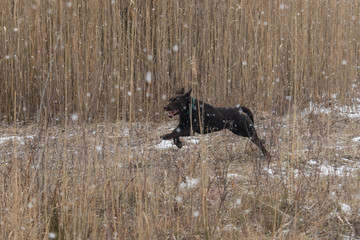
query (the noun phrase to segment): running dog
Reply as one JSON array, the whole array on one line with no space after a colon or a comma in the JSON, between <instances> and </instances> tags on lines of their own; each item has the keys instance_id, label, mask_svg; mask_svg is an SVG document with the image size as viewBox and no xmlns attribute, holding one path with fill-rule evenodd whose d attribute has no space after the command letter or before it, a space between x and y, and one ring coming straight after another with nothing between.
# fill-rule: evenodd
<instances>
[{"instance_id":1,"label":"running dog","mask_svg":"<svg viewBox=\"0 0 360 240\"><path fill-rule=\"evenodd\" d=\"M190 136L195 132L201 134L205 134L225 129L229 129L233 133L240 136L249 138L262 152L270 160L270 155L264 145L264 141L259 138L254 127L254 120L252 112L247 108L242 106L238 106L234 108L218 108L204 102L196 99L190 96L191 92L191 88L186 94L183 87L181 90L177 91L175 96L171 97L168 104L164 108L170 118L179 115L179 119L180 121L178 125L171 133L161 136L162 140L168 140L173 139L174 143L178 148L182 148L182 142L180 141L180 137Z\"/></svg>"}]
</instances>

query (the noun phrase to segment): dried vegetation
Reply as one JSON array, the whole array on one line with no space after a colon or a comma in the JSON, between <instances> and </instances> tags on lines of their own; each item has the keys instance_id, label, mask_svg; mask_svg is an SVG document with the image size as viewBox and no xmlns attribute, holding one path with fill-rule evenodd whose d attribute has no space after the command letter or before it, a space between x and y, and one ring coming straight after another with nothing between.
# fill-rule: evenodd
<instances>
[{"instance_id":1,"label":"dried vegetation","mask_svg":"<svg viewBox=\"0 0 360 240\"><path fill-rule=\"evenodd\" d=\"M0 0L0 239L313 239L347 239L360 237L359 198L359 138L360 14L359 0L273 1L161 1L155 0L89 1L85 0L63 1L16 1ZM233 106L240 103L254 110L256 127L273 155L272 162L267 163L256 148L246 139L240 138L226 131L189 138L180 151L158 138L176 125L163 116L163 106L167 98L180 86L192 87L195 96L217 106Z\"/></svg>"}]
</instances>

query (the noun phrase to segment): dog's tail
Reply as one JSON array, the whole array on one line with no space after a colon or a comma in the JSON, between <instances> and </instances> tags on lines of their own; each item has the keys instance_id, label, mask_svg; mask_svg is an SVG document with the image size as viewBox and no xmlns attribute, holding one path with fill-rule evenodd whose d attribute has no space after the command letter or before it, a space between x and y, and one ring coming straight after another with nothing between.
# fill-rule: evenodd
<instances>
[{"instance_id":1,"label":"dog's tail","mask_svg":"<svg viewBox=\"0 0 360 240\"><path fill-rule=\"evenodd\" d=\"M242 112L249 116L249 117L254 124L254 120L252 112L246 107L238 105L237 104L236 109L237 109L241 112Z\"/></svg>"}]
</instances>

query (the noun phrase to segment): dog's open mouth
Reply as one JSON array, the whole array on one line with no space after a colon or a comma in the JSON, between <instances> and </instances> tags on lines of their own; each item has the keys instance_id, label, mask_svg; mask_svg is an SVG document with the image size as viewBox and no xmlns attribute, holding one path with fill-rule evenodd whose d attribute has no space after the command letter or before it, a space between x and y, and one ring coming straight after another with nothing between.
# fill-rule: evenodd
<instances>
[{"instance_id":1,"label":"dog's open mouth","mask_svg":"<svg viewBox=\"0 0 360 240\"><path fill-rule=\"evenodd\" d=\"M179 111L180 110L173 110L175 111L168 112L168 116L171 118L176 115Z\"/></svg>"}]
</instances>

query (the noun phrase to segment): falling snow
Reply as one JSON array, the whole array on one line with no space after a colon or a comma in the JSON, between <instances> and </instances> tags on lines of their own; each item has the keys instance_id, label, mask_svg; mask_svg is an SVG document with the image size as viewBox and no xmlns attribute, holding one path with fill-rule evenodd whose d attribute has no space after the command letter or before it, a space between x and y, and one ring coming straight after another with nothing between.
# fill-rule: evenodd
<instances>
[{"instance_id":1,"label":"falling snow","mask_svg":"<svg viewBox=\"0 0 360 240\"><path fill-rule=\"evenodd\" d=\"M177 203L182 203L183 202L183 198L181 196L177 196L176 195L175 200Z\"/></svg>"},{"instance_id":2,"label":"falling snow","mask_svg":"<svg viewBox=\"0 0 360 240\"><path fill-rule=\"evenodd\" d=\"M148 71L145 76L145 79L147 83L151 83L152 77L152 73L149 71Z\"/></svg>"},{"instance_id":3,"label":"falling snow","mask_svg":"<svg viewBox=\"0 0 360 240\"><path fill-rule=\"evenodd\" d=\"M194 211L193 213L193 217L195 217L195 218L199 216L200 214L200 212L198 211Z\"/></svg>"},{"instance_id":4,"label":"falling snow","mask_svg":"<svg viewBox=\"0 0 360 240\"><path fill-rule=\"evenodd\" d=\"M98 145L97 144L96 149L98 152L102 151L102 146Z\"/></svg>"},{"instance_id":5,"label":"falling snow","mask_svg":"<svg viewBox=\"0 0 360 240\"><path fill-rule=\"evenodd\" d=\"M51 239L55 239L56 238L56 234L51 232L49 234L49 238Z\"/></svg>"},{"instance_id":6,"label":"falling snow","mask_svg":"<svg viewBox=\"0 0 360 240\"><path fill-rule=\"evenodd\" d=\"M78 115L79 114L75 113L71 115L71 120L75 122L78 120Z\"/></svg>"}]
</instances>

